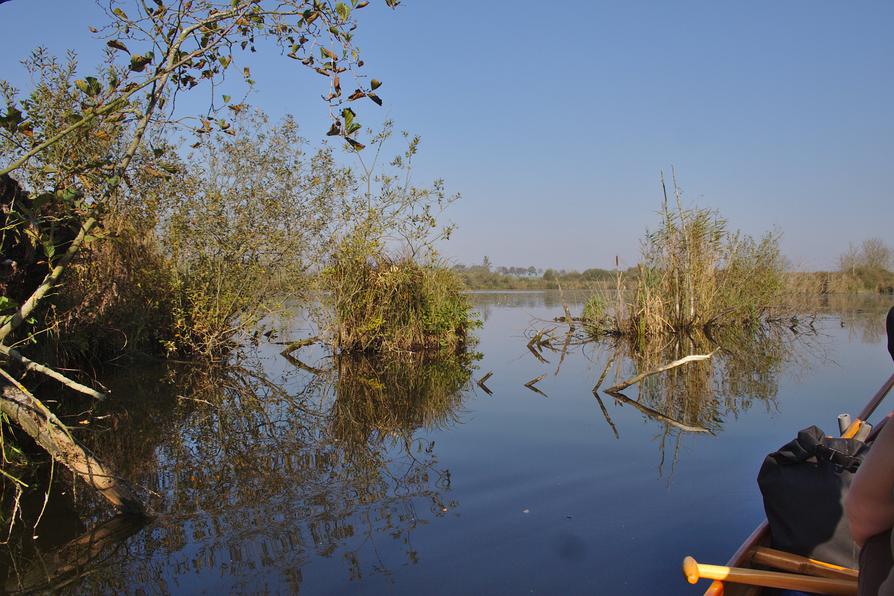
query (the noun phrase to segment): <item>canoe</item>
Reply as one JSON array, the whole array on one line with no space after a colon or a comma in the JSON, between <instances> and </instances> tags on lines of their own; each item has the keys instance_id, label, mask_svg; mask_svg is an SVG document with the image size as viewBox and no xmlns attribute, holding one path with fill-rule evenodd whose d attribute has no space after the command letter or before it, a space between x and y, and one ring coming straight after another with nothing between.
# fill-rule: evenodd
<instances>
[{"instance_id":1,"label":"canoe","mask_svg":"<svg viewBox=\"0 0 894 596\"><path fill-rule=\"evenodd\" d=\"M758 546L770 546L769 524L765 521L759 525L734 553L726 564L729 567L734 567L750 569L754 568L753 558L755 550ZM763 588L744 584L732 583L725 584L719 581L713 581L705 592L705 596L756 596L762 593Z\"/></svg>"},{"instance_id":2,"label":"canoe","mask_svg":"<svg viewBox=\"0 0 894 596\"><path fill-rule=\"evenodd\" d=\"M712 596L755 596L767 593L780 593L775 590L765 590L762 586L774 586L786 594L791 590L798 594L803 593L832 594L846 596L858 596L858 571L774 549L769 546L770 538L768 525L765 521L755 530L736 552L726 566L719 566L700 564L690 557L684 559L683 572L692 584L702 577L724 580L712 582L705 594Z\"/></svg>"},{"instance_id":3,"label":"canoe","mask_svg":"<svg viewBox=\"0 0 894 596\"><path fill-rule=\"evenodd\" d=\"M729 568L737 568L749 570L771 568L754 559L762 557L756 551L761 547L770 547L770 535L768 522L764 520L732 555L725 566ZM705 596L756 596L764 592L764 588L741 583L713 581L705 592ZM892 374L860 413L858 418L841 436L852 437L872 414L894 385L894 374ZM886 318L886 327L889 353L894 360L894 307L891 307ZM825 568L820 573L827 577L835 577L835 573L828 575ZM839 572L844 571L851 574L856 574L855 570L846 570L837 567ZM800 571L793 568L786 571ZM856 578L850 576L851 581Z\"/></svg>"}]
</instances>

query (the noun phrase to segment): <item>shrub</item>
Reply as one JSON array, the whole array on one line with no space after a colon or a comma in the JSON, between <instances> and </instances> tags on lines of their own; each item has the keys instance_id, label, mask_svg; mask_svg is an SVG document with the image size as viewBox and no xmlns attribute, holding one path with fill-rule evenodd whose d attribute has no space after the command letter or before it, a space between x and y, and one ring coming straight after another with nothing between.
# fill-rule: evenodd
<instances>
[{"instance_id":1,"label":"shrub","mask_svg":"<svg viewBox=\"0 0 894 596\"><path fill-rule=\"evenodd\" d=\"M331 295L334 311L331 333L334 347L341 352L378 352L442 350L457 352L466 344L468 331L479 323L471 313L471 306L459 276L451 270L437 264L422 264L411 258L393 259L356 238L349 238L337 250L322 275L323 286Z\"/></svg>"},{"instance_id":2,"label":"shrub","mask_svg":"<svg viewBox=\"0 0 894 596\"><path fill-rule=\"evenodd\" d=\"M781 305L784 263L779 247L777 234L768 233L759 240L728 230L727 223L716 211L700 208L683 209L679 192L676 188L676 210L669 207L666 192L661 212L661 225L656 231L647 233L642 243L641 261L637 269L632 303L617 306L614 332L638 336L687 332L691 330L758 321L768 310Z\"/></svg>"}]
</instances>

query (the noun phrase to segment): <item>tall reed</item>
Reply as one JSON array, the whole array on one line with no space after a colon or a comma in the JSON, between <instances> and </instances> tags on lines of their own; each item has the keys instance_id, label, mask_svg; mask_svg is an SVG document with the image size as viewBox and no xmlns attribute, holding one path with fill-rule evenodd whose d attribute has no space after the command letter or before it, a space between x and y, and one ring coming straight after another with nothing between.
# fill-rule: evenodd
<instances>
[{"instance_id":1,"label":"tall reed","mask_svg":"<svg viewBox=\"0 0 894 596\"><path fill-rule=\"evenodd\" d=\"M661 221L657 229L646 234L641 246L641 261L636 270L632 299L625 300L619 291L612 332L642 337L670 333L680 333L720 326L757 322L767 311L781 304L784 265L778 242L778 234L768 233L758 240L737 232L729 231L727 221L714 210L683 207L679 190L674 183L675 204L671 206L663 178L664 199L660 213Z\"/></svg>"}]
</instances>

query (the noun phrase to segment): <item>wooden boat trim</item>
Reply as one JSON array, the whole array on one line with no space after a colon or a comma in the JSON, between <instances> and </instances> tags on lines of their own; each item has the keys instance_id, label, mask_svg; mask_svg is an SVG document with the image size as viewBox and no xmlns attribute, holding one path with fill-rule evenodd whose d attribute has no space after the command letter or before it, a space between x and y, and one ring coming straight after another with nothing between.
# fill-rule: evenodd
<instances>
[{"instance_id":1,"label":"wooden boat trim","mask_svg":"<svg viewBox=\"0 0 894 596\"><path fill-rule=\"evenodd\" d=\"M727 566L732 567L750 567L752 555L756 547L760 545L769 538L769 527L768 523L765 519L739 547L727 562ZM724 593L724 584L719 581L714 581L703 594L706 596L722 596Z\"/></svg>"}]
</instances>

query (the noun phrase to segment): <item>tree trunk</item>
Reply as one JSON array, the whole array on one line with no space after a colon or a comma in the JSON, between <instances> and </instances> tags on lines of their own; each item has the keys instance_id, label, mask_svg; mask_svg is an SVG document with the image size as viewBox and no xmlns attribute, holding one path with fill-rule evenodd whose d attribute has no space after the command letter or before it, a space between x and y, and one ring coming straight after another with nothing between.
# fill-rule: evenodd
<instances>
[{"instance_id":1,"label":"tree trunk","mask_svg":"<svg viewBox=\"0 0 894 596\"><path fill-rule=\"evenodd\" d=\"M28 393L10 384L4 383L0 403L0 409L14 423L27 433L57 461L63 464L90 486L95 489L116 508L126 514L146 516L148 511L131 486L115 474L84 447L77 442L60 420L38 400Z\"/></svg>"}]
</instances>

